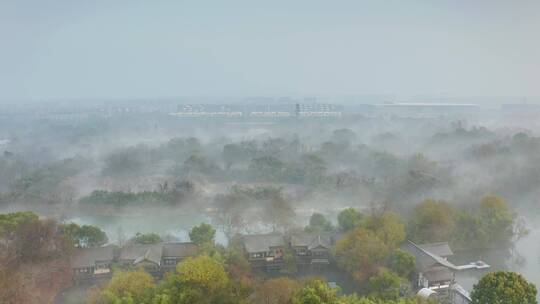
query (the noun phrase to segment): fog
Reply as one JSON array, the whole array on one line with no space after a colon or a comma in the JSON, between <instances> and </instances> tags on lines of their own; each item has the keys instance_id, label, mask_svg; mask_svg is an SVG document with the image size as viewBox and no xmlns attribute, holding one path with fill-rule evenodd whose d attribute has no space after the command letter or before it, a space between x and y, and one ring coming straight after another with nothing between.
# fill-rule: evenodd
<instances>
[{"instance_id":1,"label":"fog","mask_svg":"<svg viewBox=\"0 0 540 304\"><path fill-rule=\"evenodd\" d=\"M538 78L540 45L534 30L540 26L538 1L521 1L517 4L504 1L459 2L443 1L435 4L418 1L382 3L378 1L342 1L338 5L324 1L280 1L264 4L241 0L227 3L211 3L196 1L164 1L157 5L140 1L94 1L85 4L62 0L46 4L39 1L25 0L0 2L0 37L6 42L0 50L1 100L63 100L99 98L161 98L181 96L210 96L325 95L329 96L372 95L394 96L400 98L422 97L439 98L478 96L513 96L517 98L539 96L540 92L534 80Z\"/></svg>"},{"instance_id":2,"label":"fog","mask_svg":"<svg viewBox=\"0 0 540 304\"><path fill-rule=\"evenodd\" d=\"M428 236L427 240L450 241L455 251L454 261L458 264L481 260L491 265L490 270L514 270L535 283L540 283L537 273L540 250L535 241L538 235L538 199L540 131L534 120L540 109L535 105L525 105L463 108L456 111L451 105L432 107L421 104L394 108L372 105L371 110L355 110L349 105L333 104L341 115L334 117L301 116L294 113L295 104L269 103L267 108L288 106L293 114L289 117L253 117L241 100L236 103L204 107L245 107L241 117L229 117L228 111L212 117L201 117L205 112L190 112L192 117L178 116L176 112L186 106L180 103L169 113L169 104L147 111L144 105L135 103L128 107L112 105L88 104L86 109L68 111L53 105L45 111L30 106L23 109L15 107L2 123L2 155L0 159L1 212L32 211L44 218L53 218L59 222L97 226L107 234L109 244L119 245L141 233L155 233L165 241L190 241L189 231L201 222L210 224L217 229L216 243L227 246L233 235L296 231L309 227L313 213L321 213L337 228L339 212L351 207L366 215L387 212L397 213L406 226L410 238L415 238L414 228L422 202L431 198L452 208L456 225L467 225L467 215L481 212L480 202L490 195L503 198L512 214L512 234L505 240L492 240L483 245L471 243L468 234L475 234L479 228L469 227L450 236ZM470 291L484 272L464 272L458 275L459 283ZM311 104L309 108L329 107L320 102Z\"/></svg>"},{"instance_id":3,"label":"fog","mask_svg":"<svg viewBox=\"0 0 540 304\"><path fill-rule=\"evenodd\" d=\"M400 283L399 297L413 297L417 291L413 272L400 274L390 262L409 240L421 244L447 242L455 254L449 258L456 266L482 260L490 269L459 272L455 281L469 291L488 271L513 270L540 287L539 203L540 191L540 43L535 34L540 25L539 1L422 2L340 1L277 1L262 3L238 0L216 3L201 1L95 1L84 3L65 1L0 1L0 129L0 275L15 274L10 280L0 276L0 302L37 303L109 303L95 300L123 264L113 257L106 280L78 285L73 256L81 252L113 247L115 254L132 245L153 245L183 242L197 245L197 256L209 256L223 266L232 283L246 289L244 297L229 301L255 304L264 283L277 275L287 277L306 287L305 277L318 276L341 287L340 293L378 298L370 280L389 270ZM243 237L269 233L282 235L284 239L299 233L331 235L337 239L327 250L329 271L296 270L262 273L255 271ZM350 266L359 256L347 255L344 244L366 236L382 246L358 260L384 253L379 261ZM200 227L213 233L209 241L197 243L191 233ZM161 292L167 279L161 271L152 284ZM348 226L342 222L348 211L356 219ZM48 287L34 277L46 277L52 282ZM78 228L94 235L74 236ZM43 269L43 276L32 275Z\"/></svg>"}]
</instances>

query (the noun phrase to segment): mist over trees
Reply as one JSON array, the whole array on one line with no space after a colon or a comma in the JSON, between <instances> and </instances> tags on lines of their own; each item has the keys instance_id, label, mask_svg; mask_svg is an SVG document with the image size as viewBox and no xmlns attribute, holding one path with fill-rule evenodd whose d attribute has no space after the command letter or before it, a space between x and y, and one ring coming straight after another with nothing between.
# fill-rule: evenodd
<instances>
[{"instance_id":1,"label":"mist over trees","mask_svg":"<svg viewBox=\"0 0 540 304\"><path fill-rule=\"evenodd\" d=\"M140 302L171 303L213 302L232 303L370 303L417 303L412 294L411 276L417 264L413 256L401 248L408 239L419 244L448 242L454 251L473 255L478 259L485 254L504 252L504 257L494 261L504 266L508 259L521 259L516 244L530 232L527 222L535 219L540 141L534 130L503 129L478 121L470 125L455 120L393 117L382 119L362 117L318 121L300 120L264 125L255 131L239 124L188 122L166 117L151 124L144 118L133 115L103 125L98 118L74 130L62 130L62 137L54 133L61 126L53 122L41 125L30 123L31 132L13 129L13 140L0 157L0 207L7 211L1 220L3 261L12 261L1 270L31 273L26 264L36 268L66 260L73 250L106 246L141 246L188 240L200 246L198 255L168 277L158 281L148 279L148 274L134 270L117 271L110 282L88 294L90 303ZM245 255L242 234L291 234L308 233L337 239L330 252L334 270L351 283L343 291L329 286L323 278L303 278L294 250L283 250L284 267L276 277L267 277L252 269ZM155 231L137 225L151 217L166 227ZM19 276L1 286L35 286ZM189 279L181 277L198 269L207 269L208 273ZM4 295L14 299L26 299L30 293ZM123 227L115 222L124 219L136 222ZM31 210L36 213L12 213L18 210Z\"/></svg>"}]
</instances>

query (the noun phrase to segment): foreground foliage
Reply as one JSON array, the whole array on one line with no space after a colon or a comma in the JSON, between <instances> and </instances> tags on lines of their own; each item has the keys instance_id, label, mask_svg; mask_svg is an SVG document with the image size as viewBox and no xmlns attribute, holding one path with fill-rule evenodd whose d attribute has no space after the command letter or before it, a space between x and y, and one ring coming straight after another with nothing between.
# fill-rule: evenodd
<instances>
[{"instance_id":1,"label":"foreground foliage","mask_svg":"<svg viewBox=\"0 0 540 304\"><path fill-rule=\"evenodd\" d=\"M91 304L119 304L142 303L150 303L153 297L155 286L153 277L141 269L140 270L128 272L116 272L111 280L102 291L90 296L88 303Z\"/></svg>"},{"instance_id":2,"label":"foreground foliage","mask_svg":"<svg viewBox=\"0 0 540 304\"><path fill-rule=\"evenodd\" d=\"M63 233L58 224L53 220L39 219L37 215L31 212L18 212L0 215L0 303L32 303L49 302L61 288L65 288L70 280L71 271L68 264L71 247L71 242ZM47 288L41 288L39 277L47 277Z\"/></svg>"},{"instance_id":3,"label":"foreground foliage","mask_svg":"<svg viewBox=\"0 0 540 304\"><path fill-rule=\"evenodd\" d=\"M475 285L471 294L472 304L537 304L536 296L537 292L535 285L528 282L519 274L512 272L493 272L486 275Z\"/></svg>"}]
</instances>

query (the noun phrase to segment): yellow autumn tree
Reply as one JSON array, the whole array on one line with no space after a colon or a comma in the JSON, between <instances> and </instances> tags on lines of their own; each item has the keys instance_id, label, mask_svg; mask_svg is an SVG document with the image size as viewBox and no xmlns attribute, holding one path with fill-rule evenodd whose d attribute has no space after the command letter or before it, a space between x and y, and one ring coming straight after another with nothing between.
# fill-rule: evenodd
<instances>
[{"instance_id":1,"label":"yellow autumn tree","mask_svg":"<svg viewBox=\"0 0 540 304\"><path fill-rule=\"evenodd\" d=\"M132 303L150 303L155 290L155 285L153 277L147 273L142 269L126 272L116 272L110 282L100 291L95 295L90 298L88 302L92 304L97 303L101 304Z\"/></svg>"}]
</instances>

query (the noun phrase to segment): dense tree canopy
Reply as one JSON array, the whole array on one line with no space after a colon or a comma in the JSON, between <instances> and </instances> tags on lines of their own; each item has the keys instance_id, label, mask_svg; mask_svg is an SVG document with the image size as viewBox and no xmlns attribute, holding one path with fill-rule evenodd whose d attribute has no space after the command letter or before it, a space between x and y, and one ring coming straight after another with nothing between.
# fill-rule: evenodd
<instances>
[{"instance_id":1,"label":"dense tree canopy","mask_svg":"<svg viewBox=\"0 0 540 304\"><path fill-rule=\"evenodd\" d=\"M323 232L332 231L334 228L331 222L328 220L326 218L323 214L319 213L313 213L309 220L309 225L304 228L308 232L319 232L317 233Z\"/></svg>"},{"instance_id":2,"label":"dense tree canopy","mask_svg":"<svg viewBox=\"0 0 540 304\"><path fill-rule=\"evenodd\" d=\"M517 230L517 224L513 215L504 199L496 196L486 196L481 201L477 212L469 212L465 211L461 212L457 215L455 229L451 239L455 248L478 248L482 249L497 248L508 248L514 239L522 234Z\"/></svg>"},{"instance_id":3,"label":"dense tree canopy","mask_svg":"<svg viewBox=\"0 0 540 304\"><path fill-rule=\"evenodd\" d=\"M274 181L279 180L282 176L284 169L284 163L276 157L270 156L265 156L252 159L250 164L249 169L255 177L261 180L265 180Z\"/></svg>"},{"instance_id":4,"label":"dense tree canopy","mask_svg":"<svg viewBox=\"0 0 540 304\"><path fill-rule=\"evenodd\" d=\"M339 266L348 272L360 283L362 283L371 276L377 273L378 268L385 260L390 252L388 246L373 232L364 228L359 227L351 231L338 241L334 249L334 254Z\"/></svg>"},{"instance_id":5,"label":"dense tree canopy","mask_svg":"<svg viewBox=\"0 0 540 304\"><path fill-rule=\"evenodd\" d=\"M393 271L399 275L404 278L409 278L410 274L415 270L416 261L414 256L407 252L401 249L397 249L391 254L389 263L388 267Z\"/></svg>"},{"instance_id":6,"label":"dense tree canopy","mask_svg":"<svg viewBox=\"0 0 540 304\"><path fill-rule=\"evenodd\" d=\"M370 292L370 295L376 298L384 300L398 300L402 295L401 293L403 285L408 284L408 282L397 274L387 269L381 268L377 275L373 276L369 279L368 284Z\"/></svg>"},{"instance_id":7,"label":"dense tree canopy","mask_svg":"<svg viewBox=\"0 0 540 304\"><path fill-rule=\"evenodd\" d=\"M157 244L163 241L162 240L161 238L158 234L154 233L143 233L137 232L136 234L129 242L136 244L146 245L151 244Z\"/></svg>"},{"instance_id":8,"label":"dense tree canopy","mask_svg":"<svg viewBox=\"0 0 540 304\"><path fill-rule=\"evenodd\" d=\"M337 304L339 298L337 294L338 290L330 287L328 285L325 281L318 280L314 280L309 282L292 298L291 303L294 304Z\"/></svg>"},{"instance_id":9,"label":"dense tree canopy","mask_svg":"<svg viewBox=\"0 0 540 304\"><path fill-rule=\"evenodd\" d=\"M363 217L362 213L358 212L356 209L352 208L348 208L346 209L345 209L339 213L337 218L339 227L341 231L346 232L353 229L357 227L362 223Z\"/></svg>"},{"instance_id":10,"label":"dense tree canopy","mask_svg":"<svg viewBox=\"0 0 540 304\"><path fill-rule=\"evenodd\" d=\"M68 223L70 224L63 225L62 229L67 236L73 243L74 247L98 247L103 245L107 243L108 239L106 233L96 226L90 225L84 225L80 226L75 223Z\"/></svg>"},{"instance_id":11,"label":"dense tree canopy","mask_svg":"<svg viewBox=\"0 0 540 304\"><path fill-rule=\"evenodd\" d=\"M471 292L472 304L536 304L537 302L536 298L537 292L536 286L528 282L519 274L512 272L493 272L486 275L473 287L473 291Z\"/></svg>"},{"instance_id":12,"label":"dense tree canopy","mask_svg":"<svg viewBox=\"0 0 540 304\"><path fill-rule=\"evenodd\" d=\"M365 218L362 224L364 228L374 232L377 237L384 242L385 245L392 249L397 247L404 241L406 237L406 233L405 226L401 218L397 214L389 212L385 212L381 214L373 214Z\"/></svg>"},{"instance_id":13,"label":"dense tree canopy","mask_svg":"<svg viewBox=\"0 0 540 304\"><path fill-rule=\"evenodd\" d=\"M189 258L176 266L176 273L169 276L159 288L155 303L162 304L171 304L176 303L180 304L199 303L203 304L226 303L235 304L238 300L233 289L229 278L222 264L209 256L204 255L192 258Z\"/></svg>"},{"instance_id":14,"label":"dense tree canopy","mask_svg":"<svg viewBox=\"0 0 540 304\"><path fill-rule=\"evenodd\" d=\"M255 299L256 303L273 304L290 304L293 296L294 296L299 292L302 287L300 282L286 277L282 277L280 278L270 279L263 282L256 290L255 295Z\"/></svg>"},{"instance_id":15,"label":"dense tree canopy","mask_svg":"<svg viewBox=\"0 0 540 304\"><path fill-rule=\"evenodd\" d=\"M216 231L211 225L205 223L201 223L200 225L193 227L191 231L189 233L190 240L194 243L198 245L213 245Z\"/></svg>"},{"instance_id":16,"label":"dense tree canopy","mask_svg":"<svg viewBox=\"0 0 540 304\"><path fill-rule=\"evenodd\" d=\"M92 295L89 301L90 304L115 304L146 303L150 303L154 295L155 284L152 276L140 269L141 270L126 272L116 272L110 282L100 291L96 294Z\"/></svg>"},{"instance_id":17,"label":"dense tree canopy","mask_svg":"<svg viewBox=\"0 0 540 304\"><path fill-rule=\"evenodd\" d=\"M228 278L224 268L220 263L205 255L188 259L177 266L177 270L180 282L198 286L208 291L213 291L222 288L228 284Z\"/></svg>"},{"instance_id":18,"label":"dense tree canopy","mask_svg":"<svg viewBox=\"0 0 540 304\"><path fill-rule=\"evenodd\" d=\"M9 237L8 235L16 231L20 226L30 222L38 220L38 216L32 212L16 212L14 213L0 214L0 237Z\"/></svg>"},{"instance_id":19,"label":"dense tree canopy","mask_svg":"<svg viewBox=\"0 0 540 304\"><path fill-rule=\"evenodd\" d=\"M453 233L455 225L455 211L446 203L433 200L425 200L414 208L413 219L409 225L410 235L411 239L420 243L426 243L448 241Z\"/></svg>"}]
</instances>

